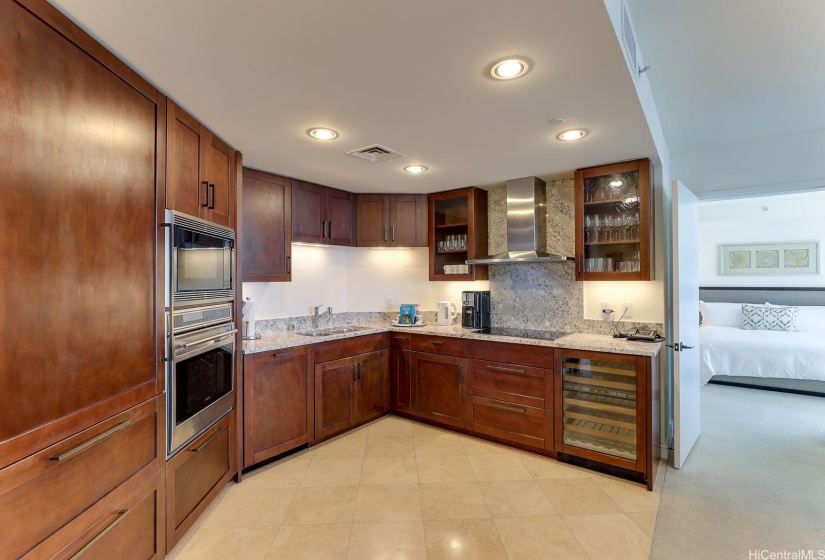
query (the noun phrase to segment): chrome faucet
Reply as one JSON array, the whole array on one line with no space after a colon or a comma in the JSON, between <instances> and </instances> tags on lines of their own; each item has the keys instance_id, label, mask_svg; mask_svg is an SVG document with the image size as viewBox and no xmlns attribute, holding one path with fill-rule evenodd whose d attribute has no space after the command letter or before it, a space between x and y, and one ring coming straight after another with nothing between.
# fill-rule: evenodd
<instances>
[{"instance_id":1,"label":"chrome faucet","mask_svg":"<svg viewBox=\"0 0 825 560\"><path fill-rule=\"evenodd\" d=\"M319 311L324 305L322 304L317 306L313 306L314 308L314 312L312 320L312 329L316 329L318 327ZM333 311L332 307L327 307L326 314L332 315Z\"/></svg>"}]
</instances>

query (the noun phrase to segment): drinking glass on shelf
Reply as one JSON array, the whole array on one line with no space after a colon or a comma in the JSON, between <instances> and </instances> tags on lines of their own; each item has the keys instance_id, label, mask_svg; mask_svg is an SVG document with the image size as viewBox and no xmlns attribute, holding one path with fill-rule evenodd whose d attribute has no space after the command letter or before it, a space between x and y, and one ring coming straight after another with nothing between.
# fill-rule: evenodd
<instances>
[{"instance_id":1,"label":"drinking glass on shelf","mask_svg":"<svg viewBox=\"0 0 825 560\"><path fill-rule=\"evenodd\" d=\"M605 265L605 271L609 272L613 272L614 271L614 267L613 260L611 257L607 257L604 259Z\"/></svg>"},{"instance_id":2,"label":"drinking glass on shelf","mask_svg":"<svg viewBox=\"0 0 825 560\"><path fill-rule=\"evenodd\" d=\"M614 228L614 218L612 214L608 214L605 218L604 223L604 227L606 235L606 241L613 241L613 237L612 233Z\"/></svg>"},{"instance_id":3,"label":"drinking glass on shelf","mask_svg":"<svg viewBox=\"0 0 825 560\"><path fill-rule=\"evenodd\" d=\"M585 241L590 243L592 236L592 220L590 215L586 215L584 223L585 229Z\"/></svg>"},{"instance_id":4,"label":"drinking glass on shelf","mask_svg":"<svg viewBox=\"0 0 825 560\"><path fill-rule=\"evenodd\" d=\"M463 250L466 250L467 248L467 234L463 234L462 236L461 234L461 247L459 247Z\"/></svg>"},{"instance_id":5,"label":"drinking glass on shelf","mask_svg":"<svg viewBox=\"0 0 825 560\"><path fill-rule=\"evenodd\" d=\"M601 222L600 215L597 214L593 216L592 223L591 238L591 242L600 242L600 234Z\"/></svg>"},{"instance_id":6,"label":"drinking glass on shelf","mask_svg":"<svg viewBox=\"0 0 825 560\"><path fill-rule=\"evenodd\" d=\"M438 241L438 250L439 252L443 252L444 251L445 243L442 239L441 241Z\"/></svg>"},{"instance_id":7,"label":"drinking glass on shelf","mask_svg":"<svg viewBox=\"0 0 825 560\"><path fill-rule=\"evenodd\" d=\"M640 220L638 211L633 216L633 231L634 239L640 239Z\"/></svg>"}]
</instances>

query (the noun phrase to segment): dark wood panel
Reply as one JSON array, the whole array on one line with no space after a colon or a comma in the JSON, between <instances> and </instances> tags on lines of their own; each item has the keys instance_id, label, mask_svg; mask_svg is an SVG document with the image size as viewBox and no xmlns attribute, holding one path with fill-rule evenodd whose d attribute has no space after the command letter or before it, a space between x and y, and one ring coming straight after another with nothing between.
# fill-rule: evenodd
<instances>
[{"instance_id":1,"label":"dark wood panel","mask_svg":"<svg viewBox=\"0 0 825 560\"><path fill-rule=\"evenodd\" d=\"M394 347L391 351L390 370L390 409L410 413L411 373L411 356L410 351Z\"/></svg>"},{"instance_id":2,"label":"dark wood panel","mask_svg":"<svg viewBox=\"0 0 825 560\"><path fill-rule=\"evenodd\" d=\"M254 358L248 355L244 368L244 466L247 467L311 441L313 430L313 407L314 395L311 390L312 360L311 347L305 346L272 353L256 354Z\"/></svg>"},{"instance_id":3,"label":"dark wood panel","mask_svg":"<svg viewBox=\"0 0 825 560\"><path fill-rule=\"evenodd\" d=\"M410 334L400 333L396 331L392 331L388 333L390 341L390 347L393 349L400 349L411 350L411 340L412 338Z\"/></svg>"},{"instance_id":4,"label":"dark wood panel","mask_svg":"<svg viewBox=\"0 0 825 560\"><path fill-rule=\"evenodd\" d=\"M326 215L328 236L325 241L330 244L344 246L355 246L355 196L351 193L335 189L326 189Z\"/></svg>"},{"instance_id":5,"label":"dark wood panel","mask_svg":"<svg viewBox=\"0 0 825 560\"><path fill-rule=\"evenodd\" d=\"M200 436L185 447L167 462L166 470L167 492L167 551L172 549L235 473L235 463L234 412L230 412Z\"/></svg>"},{"instance_id":6,"label":"dark wood panel","mask_svg":"<svg viewBox=\"0 0 825 560\"><path fill-rule=\"evenodd\" d=\"M196 217L200 216L207 203L208 183L205 176L206 162L202 157L202 146L205 142L203 129L200 123L170 99L167 102L168 165L169 169L167 187L167 204L169 208Z\"/></svg>"},{"instance_id":7,"label":"dark wood panel","mask_svg":"<svg viewBox=\"0 0 825 560\"><path fill-rule=\"evenodd\" d=\"M4 203L0 208L0 251L6 256L0 278L5 293L0 311L0 333L11 343L0 357L0 385L9 397L0 408L0 440L5 440L155 380L155 261L156 104L17 4L6 1L0 7L0 84L0 103L4 108L4 118L0 120L0 153L3 159ZM36 332L50 341L48 350L36 339L19 334ZM100 240L129 240L109 244Z\"/></svg>"},{"instance_id":8,"label":"dark wood panel","mask_svg":"<svg viewBox=\"0 0 825 560\"><path fill-rule=\"evenodd\" d=\"M382 247L389 246L390 200L391 195L373 194L357 194L356 198L357 208L357 247Z\"/></svg>"},{"instance_id":9,"label":"dark wood panel","mask_svg":"<svg viewBox=\"0 0 825 560\"><path fill-rule=\"evenodd\" d=\"M244 230L242 240L242 260L243 280L247 282L270 282L291 281L291 199L292 191L290 179L262 172L244 168L242 217Z\"/></svg>"},{"instance_id":10,"label":"dark wood panel","mask_svg":"<svg viewBox=\"0 0 825 560\"><path fill-rule=\"evenodd\" d=\"M209 197L206 208L207 212L203 217L214 223L227 227L234 227L234 178L233 174L235 157L233 149L211 132L207 137L209 142L206 148L207 172L207 178L209 185Z\"/></svg>"},{"instance_id":11,"label":"dark wood panel","mask_svg":"<svg viewBox=\"0 0 825 560\"><path fill-rule=\"evenodd\" d=\"M478 360L469 360L466 388L467 393L480 396L498 399L540 408L545 408L545 400L547 393L547 385L552 383L552 371L514 364L482 361Z\"/></svg>"},{"instance_id":12,"label":"dark wood panel","mask_svg":"<svg viewBox=\"0 0 825 560\"><path fill-rule=\"evenodd\" d=\"M157 399L152 399L41 451L0 471L0 526L9 529L3 541L3 550L11 557L16 558L31 550L137 473L148 469L153 475L159 468L159 447L156 432L159 412Z\"/></svg>"},{"instance_id":13,"label":"dark wood panel","mask_svg":"<svg viewBox=\"0 0 825 560\"><path fill-rule=\"evenodd\" d=\"M343 431L350 427L354 421L353 405L354 401L353 388L355 380L355 360L349 357L338 360L316 364L315 369L315 439L321 439L338 432Z\"/></svg>"},{"instance_id":14,"label":"dark wood panel","mask_svg":"<svg viewBox=\"0 0 825 560\"><path fill-rule=\"evenodd\" d=\"M469 265L468 274L445 274L444 265L464 264L466 260L488 255L488 222L487 191L473 187L428 194L428 219L429 277L430 281L467 281L487 279L489 274L487 265ZM467 235L467 252L453 252L439 253L436 245L450 235Z\"/></svg>"},{"instance_id":15,"label":"dark wood panel","mask_svg":"<svg viewBox=\"0 0 825 560\"><path fill-rule=\"evenodd\" d=\"M355 422L363 422L380 416L388 410L389 406L389 350L384 350L362 355L356 357L357 377L355 392L354 418Z\"/></svg>"},{"instance_id":16,"label":"dark wood panel","mask_svg":"<svg viewBox=\"0 0 825 560\"><path fill-rule=\"evenodd\" d=\"M393 246L402 247L427 247L427 212L426 195L399 195L391 195L389 216L391 217L391 241Z\"/></svg>"},{"instance_id":17,"label":"dark wood panel","mask_svg":"<svg viewBox=\"0 0 825 560\"><path fill-rule=\"evenodd\" d=\"M422 334L413 334L411 344L412 350L414 351L462 357L465 357L465 340L461 338L428 335Z\"/></svg>"},{"instance_id":18,"label":"dark wood panel","mask_svg":"<svg viewBox=\"0 0 825 560\"><path fill-rule=\"evenodd\" d=\"M517 364L552 370L554 362L554 348L548 347L480 340L467 340L466 345L467 358L497 362Z\"/></svg>"},{"instance_id":19,"label":"dark wood panel","mask_svg":"<svg viewBox=\"0 0 825 560\"><path fill-rule=\"evenodd\" d=\"M412 352L411 414L440 423L461 428L464 427L464 386L463 382L465 363L463 359L451 356L442 356L417 352Z\"/></svg>"},{"instance_id":20,"label":"dark wood panel","mask_svg":"<svg viewBox=\"0 0 825 560\"><path fill-rule=\"evenodd\" d=\"M468 395L466 399L467 429L505 440L542 449L553 450L553 436L552 413L539 408L516 404L509 402Z\"/></svg>"},{"instance_id":21,"label":"dark wood panel","mask_svg":"<svg viewBox=\"0 0 825 560\"><path fill-rule=\"evenodd\" d=\"M322 243L325 232L326 210L325 187L294 179L292 183L292 237L293 241L309 243Z\"/></svg>"},{"instance_id":22,"label":"dark wood panel","mask_svg":"<svg viewBox=\"0 0 825 560\"><path fill-rule=\"evenodd\" d=\"M359 355L383 349L389 347L388 333L377 333L375 334L365 335L325 342L316 344L314 350L316 363L320 363L332 360Z\"/></svg>"}]
</instances>

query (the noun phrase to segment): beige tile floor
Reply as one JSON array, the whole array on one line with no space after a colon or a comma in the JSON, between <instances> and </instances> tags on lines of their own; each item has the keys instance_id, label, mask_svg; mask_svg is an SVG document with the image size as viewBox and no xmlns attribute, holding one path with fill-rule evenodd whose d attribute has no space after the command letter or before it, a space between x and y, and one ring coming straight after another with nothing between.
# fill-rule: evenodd
<instances>
[{"instance_id":1,"label":"beige tile floor","mask_svg":"<svg viewBox=\"0 0 825 560\"><path fill-rule=\"evenodd\" d=\"M174 560L241 559L245 560L422 559L500 559L631 560L648 558L660 495L637 484L495 444L391 416L247 474L241 484L229 484L168 557Z\"/></svg>"}]
</instances>

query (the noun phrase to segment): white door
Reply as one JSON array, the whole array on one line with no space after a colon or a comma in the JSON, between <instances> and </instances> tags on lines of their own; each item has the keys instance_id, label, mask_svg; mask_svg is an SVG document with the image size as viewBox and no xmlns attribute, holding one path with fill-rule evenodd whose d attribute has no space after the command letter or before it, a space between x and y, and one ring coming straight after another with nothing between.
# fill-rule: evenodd
<instances>
[{"instance_id":1,"label":"white door","mask_svg":"<svg viewBox=\"0 0 825 560\"><path fill-rule=\"evenodd\" d=\"M681 468L700 434L699 330L698 234L698 201L696 196L680 182L674 180L672 194L673 254L673 269L672 302L673 324L672 343L673 361L674 467Z\"/></svg>"}]
</instances>

